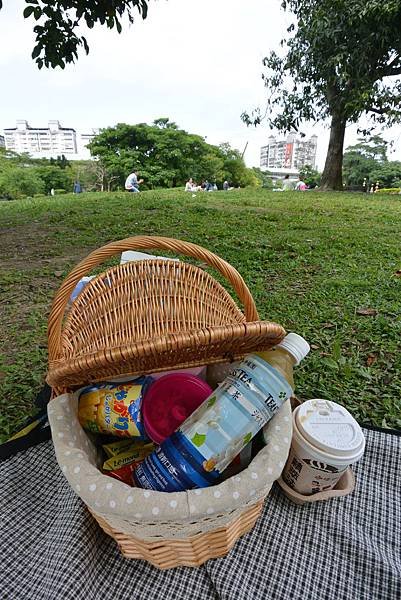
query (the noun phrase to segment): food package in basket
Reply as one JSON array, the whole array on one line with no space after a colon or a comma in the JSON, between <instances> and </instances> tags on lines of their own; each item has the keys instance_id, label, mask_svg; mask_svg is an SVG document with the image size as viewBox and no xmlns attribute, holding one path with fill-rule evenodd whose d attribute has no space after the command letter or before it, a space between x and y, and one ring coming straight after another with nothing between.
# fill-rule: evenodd
<instances>
[{"instance_id":1,"label":"food package in basket","mask_svg":"<svg viewBox=\"0 0 401 600\"><path fill-rule=\"evenodd\" d=\"M130 382L120 383L102 383L86 387L79 391L79 421L83 428L94 433L102 433L122 437L138 438L144 440L148 439L142 423L142 417L141 410L142 400L147 388L153 381L151 377L144 376Z\"/></svg>"}]
</instances>

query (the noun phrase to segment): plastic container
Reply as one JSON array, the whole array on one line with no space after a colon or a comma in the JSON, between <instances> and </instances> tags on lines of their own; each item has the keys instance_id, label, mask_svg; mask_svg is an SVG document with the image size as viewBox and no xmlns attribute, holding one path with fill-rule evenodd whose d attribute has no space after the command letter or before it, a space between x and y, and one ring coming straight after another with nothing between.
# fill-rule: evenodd
<instances>
[{"instance_id":1,"label":"plastic container","mask_svg":"<svg viewBox=\"0 0 401 600\"><path fill-rule=\"evenodd\" d=\"M262 358L271 364L274 364L275 368L281 372L292 387L294 393L295 387L293 376L293 367L299 365L300 361L310 352L310 347L307 341L299 335L294 333L289 333L280 344L267 351L258 354ZM264 425L262 432L262 437L265 444L268 443L267 425ZM289 361L289 356L291 360Z\"/></svg>"},{"instance_id":2,"label":"plastic container","mask_svg":"<svg viewBox=\"0 0 401 600\"><path fill-rule=\"evenodd\" d=\"M137 486L165 492L181 491L198 487L206 487L217 482L221 474L243 448L249 443L264 424L270 420L293 391L288 379L292 380L292 366L305 356L309 349L308 343L297 335L284 346L277 346L276 351L269 354L270 364L259 356L253 355L248 356L181 426L176 432L165 440L134 472L134 481Z\"/></svg>"},{"instance_id":3,"label":"plastic container","mask_svg":"<svg viewBox=\"0 0 401 600\"><path fill-rule=\"evenodd\" d=\"M199 378L186 372L176 372L162 376L149 387L143 399L142 406L143 423L148 436L155 442L160 444L176 430L202 403L212 392L211 386Z\"/></svg>"},{"instance_id":4,"label":"plastic container","mask_svg":"<svg viewBox=\"0 0 401 600\"><path fill-rule=\"evenodd\" d=\"M301 494L310 495L332 489L337 483L349 466L355 463L362 457L365 447L365 438L359 425L348 411L343 407L333 402L322 399L312 399L298 406L293 413L293 438L289 457L281 477L287 485Z\"/></svg>"}]
</instances>

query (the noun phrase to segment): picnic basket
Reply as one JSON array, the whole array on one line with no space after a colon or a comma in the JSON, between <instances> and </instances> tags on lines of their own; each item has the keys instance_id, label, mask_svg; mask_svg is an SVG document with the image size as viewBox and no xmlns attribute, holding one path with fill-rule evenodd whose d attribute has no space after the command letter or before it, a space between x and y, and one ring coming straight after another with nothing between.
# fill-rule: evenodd
<instances>
[{"instance_id":1,"label":"picnic basket","mask_svg":"<svg viewBox=\"0 0 401 600\"><path fill-rule=\"evenodd\" d=\"M73 392L83 385L123 375L137 375L236 360L253 351L268 349L282 340L286 332L280 325L259 319L255 303L247 286L235 268L212 252L192 243L163 237L139 236L110 243L92 252L74 268L63 282L54 299L48 323L49 366L47 380L53 389L53 399L49 406L49 416L57 458L68 480L105 532L115 539L125 557L145 559L161 569L183 565L198 566L207 560L227 554L238 538L254 526L273 481L279 477L288 453L291 434L290 406L288 401L276 416L274 429L269 423L271 441L241 474L211 488L171 494L144 491L113 480L96 470L96 457L90 440L77 421L77 400ZM78 281L101 263L126 250L164 250L202 261L201 267L191 263L159 258L135 261L109 268L92 280L67 311L68 301ZM205 270L205 266L214 267L231 285L243 309L243 313L231 295ZM105 504L101 489L106 496L112 485L119 499ZM98 494L95 499L84 488ZM157 501L162 510L153 506Z\"/></svg>"}]
</instances>

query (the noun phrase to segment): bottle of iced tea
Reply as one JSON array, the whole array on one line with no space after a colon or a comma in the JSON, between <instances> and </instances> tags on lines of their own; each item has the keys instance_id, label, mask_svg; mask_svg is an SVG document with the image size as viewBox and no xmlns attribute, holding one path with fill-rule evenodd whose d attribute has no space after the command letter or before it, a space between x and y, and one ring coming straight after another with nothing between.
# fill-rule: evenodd
<instances>
[{"instance_id":1,"label":"bottle of iced tea","mask_svg":"<svg viewBox=\"0 0 401 600\"><path fill-rule=\"evenodd\" d=\"M293 368L309 353L309 344L298 334L288 334L281 343L269 351L250 355L231 371L223 382L179 428L139 465L134 473L134 482L137 486L165 492L179 491L210 486L217 482L221 474L243 448L274 415L285 401L292 395L294 387L293 376Z\"/></svg>"}]
</instances>

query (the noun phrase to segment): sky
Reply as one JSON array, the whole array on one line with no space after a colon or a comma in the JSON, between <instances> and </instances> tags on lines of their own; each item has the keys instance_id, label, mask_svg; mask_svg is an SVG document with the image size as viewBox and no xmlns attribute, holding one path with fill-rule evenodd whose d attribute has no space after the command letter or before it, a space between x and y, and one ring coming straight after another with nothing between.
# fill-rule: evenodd
<instances>
[{"instance_id":1,"label":"sky","mask_svg":"<svg viewBox=\"0 0 401 600\"><path fill-rule=\"evenodd\" d=\"M58 119L64 127L73 127L80 133L89 133L92 129L112 126L119 122L131 123L150 122L159 117L168 117L188 132L200 134L213 144L228 142L242 152L247 144L244 158L248 166L259 166L260 147L265 144L271 132L266 125L248 129L239 118L242 112L264 104L265 92L261 78L263 57L278 47L290 17L281 10L281 0L150 0L148 18L144 21L138 16L133 25L125 24L122 34L99 27L85 33L90 47L89 57L82 53L77 63L62 69L39 71L30 56L33 46L32 22L23 18L24 0L4 0L0 16L0 83L0 129L14 127L17 119L26 119L32 127L46 127L49 120ZM307 135L318 135L317 166L323 169L328 140L328 124L320 123L303 127ZM393 159L401 159L401 128L392 128L384 137L394 140ZM356 126L347 128L346 146L357 140Z\"/></svg>"}]
</instances>

